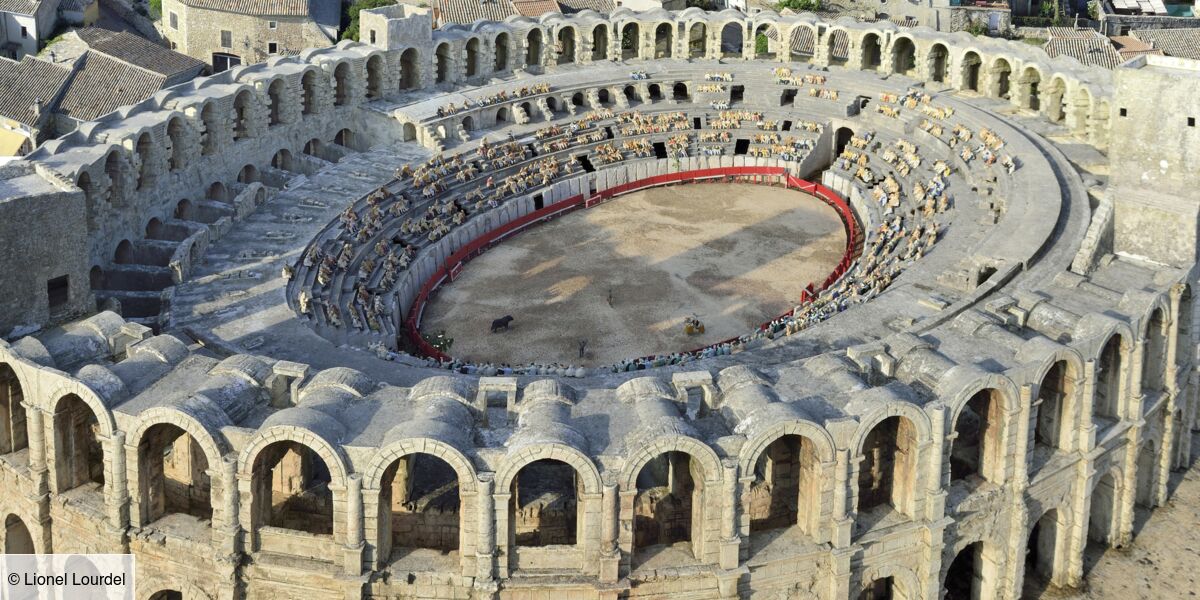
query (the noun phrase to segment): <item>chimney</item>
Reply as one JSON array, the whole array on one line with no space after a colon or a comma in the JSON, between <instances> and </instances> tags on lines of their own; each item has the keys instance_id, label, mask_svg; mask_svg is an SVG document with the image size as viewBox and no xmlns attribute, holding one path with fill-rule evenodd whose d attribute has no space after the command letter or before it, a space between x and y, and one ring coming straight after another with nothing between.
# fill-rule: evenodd
<instances>
[{"instance_id":1,"label":"chimney","mask_svg":"<svg viewBox=\"0 0 1200 600\"><path fill-rule=\"evenodd\" d=\"M35 99L31 109L33 113L35 120L40 119L42 114L43 104L41 97Z\"/></svg>"}]
</instances>

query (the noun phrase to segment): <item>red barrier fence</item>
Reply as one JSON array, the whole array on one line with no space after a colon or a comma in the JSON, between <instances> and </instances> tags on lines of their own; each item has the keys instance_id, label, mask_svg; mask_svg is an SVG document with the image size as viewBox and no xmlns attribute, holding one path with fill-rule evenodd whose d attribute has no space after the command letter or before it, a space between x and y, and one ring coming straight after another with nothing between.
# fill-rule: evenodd
<instances>
[{"instance_id":1,"label":"red barrier fence","mask_svg":"<svg viewBox=\"0 0 1200 600\"><path fill-rule=\"evenodd\" d=\"M577 195L532 212L497 228L468 243L448 257L444 262L424 283L415 298L405 322L410 341L422 355L444 361L452 359L424 340L419 331L419 323L430 295L448 278L452 280L457 278L465 263L497 243L535 223L545 221L579 208L588 208L607 201L617 196L652 187L701 180L752 177L782 177L787 187L808 193L820 199L837 211L846 229L847 245L842 259L818 289L813 290L811 283L800 302L809 301L844 275L857 256L861 235L854 213L845 200L824 186L789 175L782 167L731 167L688 171L650 177L606 189L591 196ZM738 338L731 338L691 351L699 352L707 348L731 342ZM769 321L759 326L760 331L770 326ZM791 311L772 320L792 315Z\"/></svg>"}]
</instances>

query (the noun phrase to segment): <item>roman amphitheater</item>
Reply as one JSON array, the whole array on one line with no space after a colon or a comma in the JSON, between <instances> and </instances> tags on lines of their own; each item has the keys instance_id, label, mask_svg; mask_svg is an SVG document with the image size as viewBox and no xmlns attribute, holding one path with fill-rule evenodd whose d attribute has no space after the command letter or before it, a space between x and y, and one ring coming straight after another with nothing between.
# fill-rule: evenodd
<instances>
[{"instance_id":1,"label":"roman amphitheater","mask_svg":"<svg viewBox=\"0 0 1200 600\"><path fill-rule=\"evenodd\" d=\"M362 13L363 39L198 79L100 119L0 169L0 509L6 553L132 553L138 557L137 598L628 598L1015 599L1032 588L1084 586L1084 549L1134 545L1134 509L1166 503L1170 472L1188 466L1196 412L1194 266L1197 250L1200 66L1185 60L1145 55L1107 72L1015 42L786 13L594 11L433 29L428 13L397 5ZM653 272L663 283L630 289L606 282ZM693 317L713 330L699 336L681 333Z\"/></svg>"}]
</instances>

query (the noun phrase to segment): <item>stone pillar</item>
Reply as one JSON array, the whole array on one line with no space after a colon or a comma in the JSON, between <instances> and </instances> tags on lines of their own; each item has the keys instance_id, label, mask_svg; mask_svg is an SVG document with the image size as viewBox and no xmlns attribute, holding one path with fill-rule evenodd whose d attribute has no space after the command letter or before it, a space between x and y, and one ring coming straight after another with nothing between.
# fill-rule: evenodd
<instances>
[{"instance_id":1,"label":"stone pillar","mask_svg":"<svg viewBox=\"0 0 1200 600\"><path fill-rule=\"evenodd\" d=\"M603 486L601 502L601 534L599 580L604 583L612 583L619 579L620 560L621 556L618 537L619 531L619 501L618 488L616 484L607 484Z\"/></svg>"},{"instance_id":2,"label":"stone pillar","mask_svg":"<svg viewBox=\"0 0 1200 600\"><path fill-rule=\"evenodd\" d=\"M237 463L235 458L230 457L223 460L220 464L221 505L219 512L215 512L214 527L214 543L221 555L231 555L239 551L238 539L240 534L238 507L238 486ZM221 527L216 527L219 519Z\"/></svg>"},{"instance_id":3,"label":"stone pillar","mask_svg":"<svg viewBox=\"0 0 1200 600\"><path fill-rule=\"evenodd\" d=\"M1123 414L1126 419L1134 421L1140 421L1144 418L1143 372L1147 341L1143 339L1134 343L1130 380L1129 384L1130 394L1129 404Z\"/></svg>"},{"instance_id":4,"label":"stone pillar","mask_svg":"<svg viewBox=\"0 0 1200 600\"><path fill-rule=\"evenodd\" d=\"M1123 472L1122 495L1119 506L1120 514L1118 521L1118 533L1113 545L1119 547L1127 546L1133 541L1134 509L1136 500L1137 462L1143 424L1142 419L1137 419L1127 432L1125 467Z\"/></svg>"},{"instance_id":5,"label":"stone pillar","mask_svg":"<svg viewBox=\"0 0 1200 600\"><path fill-rule=\"evenodd\" d=\"M477 573L476 577L477 581L490 582L494 579L496 550L495 503L493 495L494 481L494 475L490 473L480 473L478 484L478 504L477 508L478 528L476 540Z\"/></svg>"},{"instance_id":6,"label":"stone pillar","mask_svg":"<svg viewBox=\"0 0 1200 600\"><path fill-rule=\"evenodd\" d=\"M1066 560L1068 586L1077 587L1084 583L1083 564L1083 553L1087 543L1087 526L1091 503L1091 491L1095 473L1091 456L1084 455L1076 464L1076 478L1074 491L1070 499L1071 525L1068 531L1069 545Z\"/></svg>"},{"instance_id":7,"label":"stone pillar","mask_svg":"<svg viewBox=\"0 0 1200 600\"><path fill-rule=\"evenodd\" d=\"M346 541L343 552L343 568L346 575L357 576L361 574L364 544L363 535L363 508L361 488L362 482L360 474L353 474L347 477L346 484L344 491L346 507Z\"/></svg>"},{"instance_id":8,"label":"stone pillar","mask_svg":"<svg viewBox=\"0 0 1200 600\"><path fill-rule=\"evenodd\" d=\"M29 452L29 467L36 495L40 496L48 494L48 467L46 459L47 454L45 428L46 424L45 413L40 407L28 401L21 401L26 413L28 437L27 441Z\"/></svg>"},{"instance_id":9,"label":"stone pillar","mask_svg":"<svg viewBox=\"0 0 1200 600\"><path fill-rule=\"evenodd\" d=\"M738 510L738 491L737 464L731 460L723 463L723 473L721 499L722 505L722 510L720 526L719 565L722 569L735 569L738 565L738 552L740 544L740 538L736 526Z\"/></svg>"},{"instance_id":10,"label":"stone pillar","mask_svg":"<svg viewBox=\"0 0 1200 600\"><path fill-rule=\"evenodd\" d=\"M946 427L947 408L939 402L928 407L932 424L932 430L931 437L934 441L929 445L930 457L927 470L925 513L926 517L929 521L938 521L944 516L946 492L943 487L944 481L944 460L948 449L941 441L946 439L945 431Z\"/></svg>"},{"instance_id":11,"label":"stone pillar","mask_svg":"<svg viewBox=\"0 0 1200 600\"><path fill-rule=\"evenodd\" d=\"M105 496L106 512L110 529L117 531L123 531L128 524L127 513L128 494L126 476L126 459L124 450L125 432L115 431L110 437L102 440L106 459L105 472Z\"/></svg>"},{"instance_id":12,"label":"stone pillar","mask_svg":"<svg viewBox=\"0 0 1200 600\"><path fill-rule=\"evenodd\" d=\"M1008 548L1024 548L1027 542L1025 536L1028 513L1025 501L1025 491L1028 486L1028 473L1030 438L1035 414L1032 405L1032 385L1021 386L1019 407L1015 420L1010 421L1016 428L1014 471L1010 483L1011 493L1010 517L1008 539ZM1005 600L1017 600L1021 597L1024 561L1018 557L1023 556L1018 552L1008 558L1003 579L999 584L1001 598Z\"/></svg>"},{"instance_id":13,"label":"stone pillar","mask_svg":"<svg viewBox=\"0 0 1200 600\"><path fill-rule=\"evenodd\" d=\"M1164 506L1168 498L1168 483L1176 449L1174 447L1174 432L1179 425L1176 421L1174 413L1175 409L1175 400L1173 394L1164 404L1162 417L1164 421L1162 439L1160 446L1161 455L1157 467L1158 471L1154 493L1156 501L1156 506Z\"/></svg>"}]
</instances>

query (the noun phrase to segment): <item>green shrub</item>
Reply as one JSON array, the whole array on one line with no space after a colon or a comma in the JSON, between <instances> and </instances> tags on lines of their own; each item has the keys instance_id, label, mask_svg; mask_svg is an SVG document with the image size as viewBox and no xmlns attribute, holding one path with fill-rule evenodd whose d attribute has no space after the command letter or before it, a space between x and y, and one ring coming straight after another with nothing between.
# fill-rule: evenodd
<instances>
[{"instance_id":1,"label":"green shrub","mask_svg":"<svg viewBox=\"0 0 1200 600\"><path fill-rule=\"evenodd\" d=\"M395 0L356 0L345 8L342 17L343 31L341 35L341 39L359 41L359 13L365 9L370 9L394 5Z\"/></svg>"},{"instance_id":2,"label":"green shrub","mask_svg":"<svg viewBox=\"0 0 1200 600\"><path fill-rule=\"evenodd\" d=\"M790 9L796 12L814 12L820 10L821 6L821 0L780 0L777 5L778 10Z\"/></svg>"}]
</instances>

